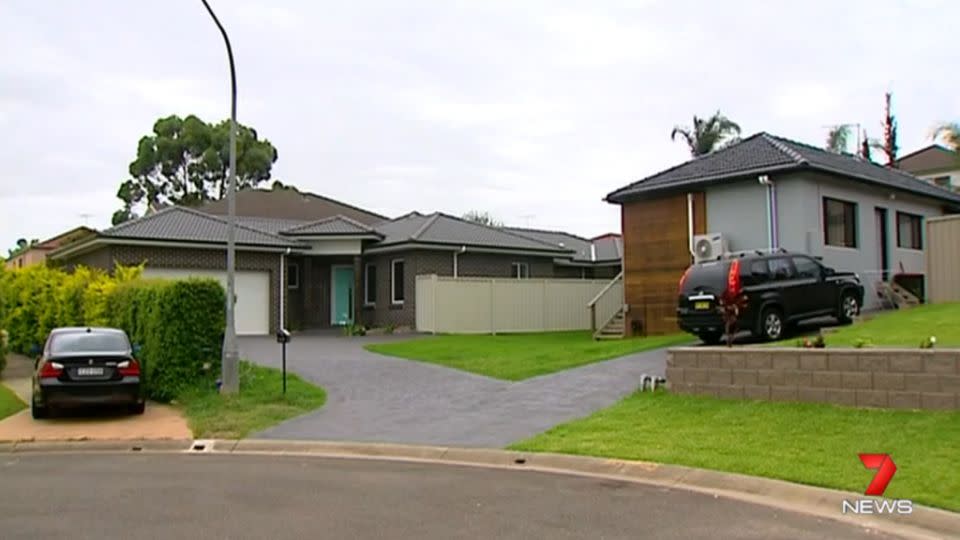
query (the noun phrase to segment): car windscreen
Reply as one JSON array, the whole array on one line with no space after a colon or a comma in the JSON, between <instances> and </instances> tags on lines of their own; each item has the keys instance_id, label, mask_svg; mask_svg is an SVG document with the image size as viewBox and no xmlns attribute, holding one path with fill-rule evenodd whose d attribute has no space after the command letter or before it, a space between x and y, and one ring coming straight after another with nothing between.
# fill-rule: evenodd
<instances>
[{"instance_id":1,"label":"car windscreen","mask_svg":"<svg viewBox=\"0 0 960 540\"><path fill-rule=\"evenodd\" d=\"M106 333L89 332L78 332L76 333L67 333L55 334L51 340L50 351L53 355L90 352L113 352L122 353L130 350L130 345L125 335L113 332Z\"/></svg>"}]
</instances>

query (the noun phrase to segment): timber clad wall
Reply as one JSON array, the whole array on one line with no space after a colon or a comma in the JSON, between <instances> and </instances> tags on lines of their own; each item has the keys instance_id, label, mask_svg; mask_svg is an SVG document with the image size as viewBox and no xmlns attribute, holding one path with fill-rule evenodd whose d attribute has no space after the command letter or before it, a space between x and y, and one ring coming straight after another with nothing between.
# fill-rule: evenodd
<instances>
[{"instance_id":1,"label":"timber clad wall","mask_svg":"<svg viewBox=\"0 0 960 540\"><path fill-rule=\"evenodd\" d=\"M677 286L683 273L693 260L689 251L688 228L688 209L686 193L671 196L622 204L622 227L624 247L624 274L625 302L629 307L626 330L629 334L635 324L639 324L641 334L664 334L678 331L676 320ZM702 192L693 195L694 209L694 234L702 234L706 229L705 198Z\"/></svg>"},{"instance_id":2,"label":"timber clad wall","mask_svg":"<svg viewBox=\"0 0 960 540\"><path fill-rule=\"evenodd\" d=\"M674 393L708 395L725 398L833 403L838 405L919 409L960 409L960 350L883 349L799 349L695 347L669 349L666 374L668 388Z\"/></svg>"}]
</instances>

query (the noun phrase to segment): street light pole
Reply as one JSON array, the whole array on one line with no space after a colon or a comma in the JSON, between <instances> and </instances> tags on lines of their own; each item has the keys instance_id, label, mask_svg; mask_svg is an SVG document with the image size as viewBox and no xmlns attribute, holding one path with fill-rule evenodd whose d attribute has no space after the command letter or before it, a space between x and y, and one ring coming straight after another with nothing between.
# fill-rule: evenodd
<instances>
[{"instance_id":1,"label":"street light pole","mask_svg":"<svg viewBox=\"0 0 960 540\"><path fill-rule=\"evenodd\" d=\"M229 164L226 195L228 211L226 273L227 271L226 323L222 351L221 380L221 392L226 394L239 392L239 354L235 324L235 239L236 207L235 203L236 173L236 139L237 125L236 121L237 95L236 75L233 54L229 38L224 28L206 0L201 0L206 9L217 26L225 43L229 62L231 81L231 118L229 140Z\"/></svg>"}]
</instances>

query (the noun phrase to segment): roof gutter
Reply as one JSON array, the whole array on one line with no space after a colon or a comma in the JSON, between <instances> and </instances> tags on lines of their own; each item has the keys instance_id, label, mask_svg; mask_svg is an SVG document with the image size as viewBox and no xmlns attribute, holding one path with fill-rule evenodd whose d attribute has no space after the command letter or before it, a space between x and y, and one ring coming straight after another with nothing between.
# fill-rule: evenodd
<instances>
[{"instance_id":1,"label":"roof gutter","mask_svg":"<svg viewBox=\"0 0 960 540\"><path fill-rule=\"evenodd\" d=\"M403 242L405 243L394 244L383 246L374 246L363 251L366 254L390 253L399 251L420 250L449 251L452 249L459 249L462 251L468 247L471 252L500 254L527 255L549 257L557 257L570 256L573 251L518 249L500 248L480 246L466 245L459 246L447 244L435 244L419 242Z\"/></svg>"},{"instance_id":2,"label":"roof gutter","mask_svg":"<svg viewBox=\"0 0 960 540\"><path fill-rule=\"evenodd\" d=\"M99 236L80 245L70 244L63 249L51 253L47 256L52 259L60 259L70 255L87 251L100 245L116 245L146 247L195 249L218 249L225 246L227 242L181 242L165 240L152 240L136 239L114 238ZM283 253L286 249L299 250L309 250L309 247L293 246L265 246L253 244L245 244L237 243L237 247L243 251L277 253Z\"/></svg>"}]
</instances>

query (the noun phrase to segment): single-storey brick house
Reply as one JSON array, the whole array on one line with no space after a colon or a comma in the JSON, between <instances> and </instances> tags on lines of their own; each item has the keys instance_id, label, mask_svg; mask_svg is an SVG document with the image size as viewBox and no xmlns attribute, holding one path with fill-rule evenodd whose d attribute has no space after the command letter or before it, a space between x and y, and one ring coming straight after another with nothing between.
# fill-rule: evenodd
<instances>
[{"instance_id":1,"label":"single-storey brick house","mask_svg":"<svg viewBox=\"0 0 960 540\"><path fill-rule=\"evenodd\" d=\"M415 322L416 275L435 274L443 276L523 278L612 278L620 272L621 245L619 235L607 235L591 240L560 232L485 226L441 213L426 215L414 212L393 219L318 195L283 188L271 190L244 190L237 194L236 314L238 334L274 333L279 324L294 330L321 328L360 322L368 326L414 326ZM49 254L52 262L70 267L81 265L110 269L116 264L128 265L145 263L145 276L173 278L208 276L225 282L226 202L217 201L198 208L171 206L106 230L90 234Z\"/></svg>"},{"instance_id":2,"label":"single-storey brick house","mask_svg":"<svg viewBox=\"0 0 960 540\"><path fill-rule=\"evenodd\" d=\"M605 200L621 206L623 245L624 300L628 332L667 333L676 331L677 283L693 259L693 238L700 234L721 235L731 252L783 248L820 257L827 266L860 273L868 290L865 308L877 306L878 283L897 273L920 275L924 274L925 218L960 210L960 195L895 169L761 132L714 152L641 179L608 194Z\"/></svg>"}]
</instances>

